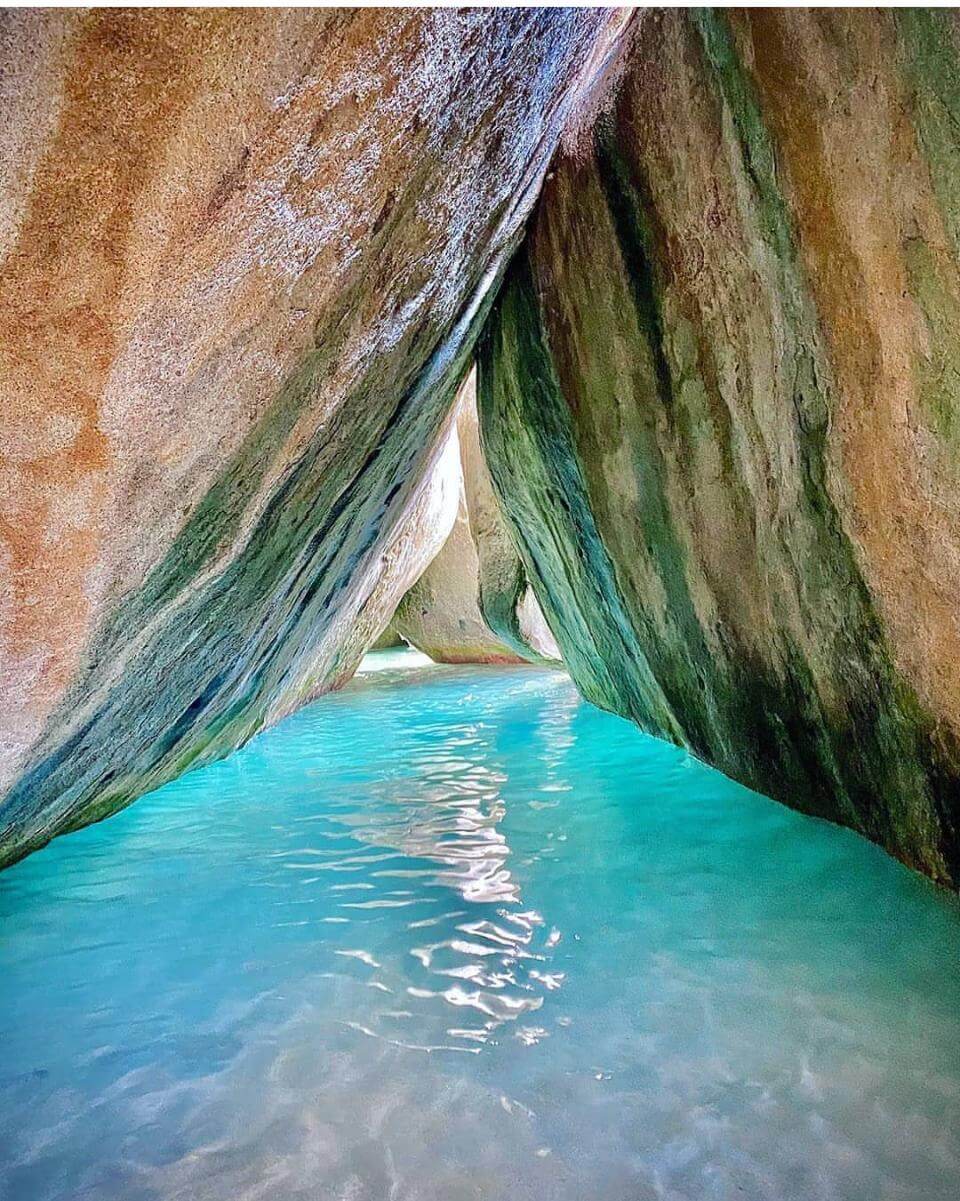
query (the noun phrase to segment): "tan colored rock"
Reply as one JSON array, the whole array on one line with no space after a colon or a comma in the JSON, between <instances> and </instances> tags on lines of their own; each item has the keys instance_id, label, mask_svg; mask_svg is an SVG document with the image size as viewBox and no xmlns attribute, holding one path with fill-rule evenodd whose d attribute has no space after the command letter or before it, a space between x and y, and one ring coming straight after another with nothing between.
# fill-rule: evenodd
<instances>
[{"instance_id":1,"label":"tan colored rock","mask_svg":"<svg viewBox=\"0 0 960 1201\"><path fill-rule=\"evenodd\" d=\"M483 460L477 422L475 372L471 371L459 392L457 410L457 429L462 477L458 515L447 541L398 606L390 627L405 640L440 663L513 663L559 659L559 653L526 579L525 570L502 515ZM500 621L502 631L492 629L489 614Z\"/></svg>"},{"instance_id":2,"label":"tan colored rock","mask_svg":"<svg viewBox=\"0 0 960 1201\"><path fill-rule=\"evenodd\" d=\"M476 374L471 372L457 421L467 511L477 558L479 608L484 622L505 645L526 661L559 661L561 655L531 586L513 534L494 491L481 446L476 404Z\"/></svg>"},{"instance_id":3,"label":"tan colored rock","mask_svg":"<svg viewBox=\"0 0 960 1201\"><path fill-rule=\"evenodd\" d=\"M194 763L225 753L293 702L341 679L345 666L316 667L325 632L349 613L412 505L503 264L511 253L575 94L600 63L623 18L603 12L560 10L101 10L5 12L0 19L0 394L0 715L0 861L16 858L60 830L103 816Z\"/></svg>"},{"instance_id":4,"label":"tan colored rock","mask_svg":"<svg viewBox=\"0 0 960 1201\"><path fill-rule=\"evenodd\" d=\"M564 141L482 344L480 412L488 465L569 670L588 697L693 750L732 776L795 807L849 825L940 882L960 885L960 109L960 23L945 10L648 10L592 121Z\"/></svg>"},{"instance_id":5,"label":"tan colored rock","mask_svg":"<svg viewBox=\"0 0 960 1201\"><path fill-rule=\"evenodd\" d=\"M406 645L401 637L394 629L392 624L388 624L382 633L370 647L370 651L375 651L384 650L402 647Z\"/></svg>"},{"instance_id":6,"label":"tan colored rock","mask_svg":"<svg viewBox=\"0 0 960 1201\"><path fill-rule=\"evenodd\" d=\"M457 507L452 529L437 554L401 600L392 618L391 627L400 637L438 662L457 663L518 663L523 661L507 646L496 638L481 617L478 600L478 557L472 534L457 452Z\"/></svg>"}]
</instances>

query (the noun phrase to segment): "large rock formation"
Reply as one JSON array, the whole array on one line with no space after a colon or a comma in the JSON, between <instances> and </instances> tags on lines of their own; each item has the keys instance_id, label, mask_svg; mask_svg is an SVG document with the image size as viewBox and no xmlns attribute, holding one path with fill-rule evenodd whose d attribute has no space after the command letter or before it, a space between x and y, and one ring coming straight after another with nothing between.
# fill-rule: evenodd
<instances>
[{"instance_id":1,"label":"large rock formation","mask_svg":"<svg viewBox=\"0 0 960 1201\"><path fill-rule=\"evenodd\" d=\"M942 11L753 11L647 12L594 123L559 154L482 346L481 423L492 473L566 663L588 697L687 747L733 776L796 807L848 824L939 881L960 882L960 454L960 38L955 14Z\"/></svg>"},{"instance_id":2,"label":"large rock formation","mask_svg":"<svg viewBox=\"0 0 960 1201\"><path fill-rule=\"evenodd\" d=\"M552 653L531 585L584 693L791 805L849 824L940 881L960 883L960 348L960 40L956 15L936 10L627 13L556 10L130 10L10 12L0 17L0 385L4 400L0 446L0 864L241 742L262 725L344 679L437 547L445 552L422 580L458 623L440 642L463 639L462 618L507 657ZM451 415L455 391L562 132L564 139L480 350L482 441L510 530L491 491L468 408L460 418L465 518L454 524L461 486Z\"/></svg>"},{"instance_id":3,"label":"large rock formation","mask_svg":"<svg viewBox=\"0 0 960 1201\"><path fill-rule=\"evenodd\" d=\"M502 515L481 452L477 419L475 372L471 371L458 396L456 424L462 470L459 510L450 533L438 554L402 599L394 615L390 629L438 662L509 663L555 661L560 655L532 590L513 538Z\"/></svg>"},{"instance_id":4,"label":"large rock formation","mask_svg":"<svg viewBox=\"0 0 960 1201\"><path fill-rule=\"evenodd\" d=\"M546 621L528 578L515 535L506 519L496 496L481 446L476 399L476 378L474 372L470 379L470 390L457 417L466 504L477 557L477 598L480 612L485 623L519 658L529 662L556 662L561 658L559 649Z\"/></svg>"},{"instance_id":5,"label":"large rock formation","mask_svg":"<svg viewBox=\"0 0 960 1201\"><path fill-rule=\"evenodd\" d=\"M376 589L377 566L399 550L398 530L413 506L504 260L513 249L568 111L625 19L618 13L563 10L129 10L8 12L1 17L0 336L4 404L0 445L1 677L0 862L19 856L57 832L110 812L193 763L224 753L277 714L344 677L357 653L347 636L358 617L372 636L395 596Z\"/></svg>"}]
</instances>

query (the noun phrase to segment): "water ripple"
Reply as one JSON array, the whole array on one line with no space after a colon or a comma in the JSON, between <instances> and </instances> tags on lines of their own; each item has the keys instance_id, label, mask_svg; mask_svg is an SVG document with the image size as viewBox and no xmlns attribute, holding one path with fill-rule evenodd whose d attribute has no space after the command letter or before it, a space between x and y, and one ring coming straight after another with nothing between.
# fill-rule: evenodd
<instances>
[{"instance_id":1,"label":"water ripple","mask_svg":"<svg viewBox=\"0 0 960 1201\"><path fill-rule=\"evenodd\" d=\"M957 905L852 835L778 808L582 702L561 673L537 669L404 669L389 664L291 718L224 762L182 778L109 821L61 840L0 876L0 1196L6 1201L381 1201L542 1200L784 1201L895 1197L899 1201L954 1201L960 1172L960 921Z\"/></svg>"}]
</instances>

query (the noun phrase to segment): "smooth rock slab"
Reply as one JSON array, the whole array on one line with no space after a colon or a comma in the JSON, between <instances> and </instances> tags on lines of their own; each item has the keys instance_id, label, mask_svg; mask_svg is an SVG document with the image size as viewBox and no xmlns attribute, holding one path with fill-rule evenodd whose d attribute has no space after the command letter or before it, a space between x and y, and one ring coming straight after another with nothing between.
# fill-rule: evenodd
<instances>
[{"instance_id":1,"label":"smooth rock slab","mask_svg":"<svg viewBox=\"0 0 960 1201\"><path fill-rule=\"evenodd\" d=\"M574 97L600 64L623 15L573 10L301 10L129 10L8 12L0 25L3 121L0 192L0 384L4 397L0 445L0 785L0 863L19 857L57 832L105 815L196 762L222 755L280 712L342 679L346 669L324 638L334 626L346 633L371 573L416 497L503 263L512 251Z\"/></svg>"}]
</instances>

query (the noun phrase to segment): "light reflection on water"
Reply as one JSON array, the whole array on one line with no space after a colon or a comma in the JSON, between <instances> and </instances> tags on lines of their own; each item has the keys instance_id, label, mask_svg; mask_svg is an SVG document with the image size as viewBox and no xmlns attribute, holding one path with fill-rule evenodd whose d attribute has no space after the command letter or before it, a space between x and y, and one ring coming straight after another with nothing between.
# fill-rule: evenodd
<instances>
[{"instance_id":1,"label":"light reflection on water","mask_svg":"<svg viewBox=\"0 0 960 1201\"><path fill-rule=\"evenodd\" d=\"M388 665L285 722L227 761L177 781L108 822L64 839L0 876L0 1196L16 1201L146 1199L573 1199L717 1198L954 1201L960 1172L960 917L955 903L851 835L766 802L580 701L562 673L529 669L398 669L404 658L391 651Z\"/></svg>"}]
</instances>

